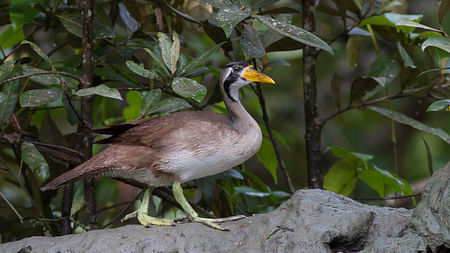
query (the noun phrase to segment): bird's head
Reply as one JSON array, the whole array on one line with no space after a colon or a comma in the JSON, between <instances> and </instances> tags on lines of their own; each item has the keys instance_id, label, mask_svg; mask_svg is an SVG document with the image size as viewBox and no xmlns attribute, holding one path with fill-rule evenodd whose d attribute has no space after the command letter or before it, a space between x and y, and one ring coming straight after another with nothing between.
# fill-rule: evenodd
<instances>
[{"instance_id":1,"label":"bird's head","mask_svg":"<svg viewBox=\"0 0 450 253\"><path fill-rule=\"evenodd\" d=\"M232 62L227 64L221 74L221 84L223 87L225 93L231 100L235 102L239 100L238 89L252 82L261 82L275 84L274 80L268 76L254 69L253 66L245 62Z\"/></svg>"}]
</instances>

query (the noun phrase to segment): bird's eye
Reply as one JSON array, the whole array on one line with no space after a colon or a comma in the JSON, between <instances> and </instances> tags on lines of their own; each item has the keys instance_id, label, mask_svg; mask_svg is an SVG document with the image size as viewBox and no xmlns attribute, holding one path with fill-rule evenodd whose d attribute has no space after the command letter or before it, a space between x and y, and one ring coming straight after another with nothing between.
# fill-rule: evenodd
<instances>
[{"instance_id":1,"label":"bird's eye","mask_svg":"<svg viewBox=\"0 0 450 253\"><path fill-rule=\"evenodd\" d=\"M234 72L237 72L241 69L237 66L234 66L233 69Z\"/></svg>"}]
</instances>

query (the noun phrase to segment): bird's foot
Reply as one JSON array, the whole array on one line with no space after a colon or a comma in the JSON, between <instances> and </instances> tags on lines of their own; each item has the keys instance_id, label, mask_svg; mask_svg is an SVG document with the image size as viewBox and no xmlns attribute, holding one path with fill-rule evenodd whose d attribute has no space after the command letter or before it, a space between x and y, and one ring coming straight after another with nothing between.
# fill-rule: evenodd
<instances>
[{"instance_id":1,"label":"bird's foot","mask_svg":"<svg viewBox=\"0 0 450 253\"><path fill-rule=\"evenodd\" d=\"M220 223L230 221L238 220L244 218L246 218L246 216L241 215L235 216L223 218L211 218L193 217L184 217L173 220L177 223L192 222L197 222L222 231L227 231L229 230L215 223Z\"/></svg>"}]
</instances>

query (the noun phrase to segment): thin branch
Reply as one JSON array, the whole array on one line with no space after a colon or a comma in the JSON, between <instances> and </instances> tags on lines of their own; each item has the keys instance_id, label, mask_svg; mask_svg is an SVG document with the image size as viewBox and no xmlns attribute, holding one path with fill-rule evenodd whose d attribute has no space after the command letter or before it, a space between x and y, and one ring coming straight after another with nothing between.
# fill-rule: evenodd
<instances>
[{"instance_id":1,"label":"thin branch","mask_svg":"<svg viewBox=\"0 0 450 253\"><path fill-rule=\"evenodd\" d=\"M124 209L115 217L109 222L107 224L103 226L103 229L108 227L113 224L121 220L122 217L125 216L126 213L130 212L130 209L133 205L135 201L143 195L144 191L143 190L139 192L132 201L129 201L128 206Z\"/></svg>"},{"instance_id":2,"label":"thin branch","mask_svg":"<svg viewBox=\"0 0 450 253\"><path fill-rule=\"evenodd\" d=\"M27 74L21 75L6 79L0 82L0 87L4 85L5 83L21 79L39 75L60 75L69 77L74 79L81 83L81 79L77 76L73 74L65 72L61 72L57 71L56 72L50 71L41 71L43 72L38 72Z\"/></svg>"},{"instance_id":3,"label":"thin branch","mask_svg":"<svg viewBox=\"0 0 450 253\"><path fill-rule=\"evenodd\" d=\"M321 126L325 125L328 121L345 112L350 110L359 108L370 105L384 102L389 101L395 99L406 97L411 95L425 90L430 89L434 90L442 88L446 88L450 87L450 83L446 84L434 85L430 85L426 86L420 88L403 90L397 93L390 95L371 100L360 102L362 103L355 104L351 104L346 107L339 110L321 119Z\"/></svg>"},{"instance_id":4,"label":"thin branch","mask_svg":"<svg viewBox=\"0 0 450 253\"><path fill-rule=\"evenodd\" d=\"M125 205L130 205L128 204L135 202L133 201L126 201L124 202L115 204L108 206L105 207L97 210L97 214L101 213L108 210L119 207Z\"/></svg>"},{"instance_id":5,"label":"thin branch","mask_svg":"<svg viewBox=\"0 0 450 253\"><path fill-rule=\"evenodd\" d=\"M22 224L24 220L24 219L14 207L8 200L1 191L0 194L0 198L1 196L4 200L9 206L19 219Z\"/></svg>"},{"instance_id":6,"label":"thin branch","mask_svg":"<svg viewBox=\"0 0 450 253\"><path fill-rule=\"evenodd\" d=\"M263 120L267 131L277 159L278 164L288 186L288 188L291 194L295 192L295 188L290 177L286 167L285 167L279 151L277 145L275 138L271 129L267 111L265 100L261 87L258 85L253 86L253 84L251 87L259 99L259 103L262 111Z\"/></svg>"}]
</instances>

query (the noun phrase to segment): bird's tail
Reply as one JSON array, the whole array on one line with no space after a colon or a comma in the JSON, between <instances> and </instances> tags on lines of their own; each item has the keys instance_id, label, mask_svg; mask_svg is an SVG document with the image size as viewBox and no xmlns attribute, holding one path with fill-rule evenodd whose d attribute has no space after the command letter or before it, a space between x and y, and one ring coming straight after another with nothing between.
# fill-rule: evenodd
<instances>
[{"instance_id":1,"label":"bird's tail","mask_svg":"<svg viewBox=\"0 0 450 253\"><path fill-rule=\"evenodd\" d=\"M73 169L66 172L59 176L40 188L41 190L42 191L53 190L58 188L68 183L75 181L80 178L80 172L81 172L78 168L80 167L77 167Z\"/></svg>"}]
</instances>

